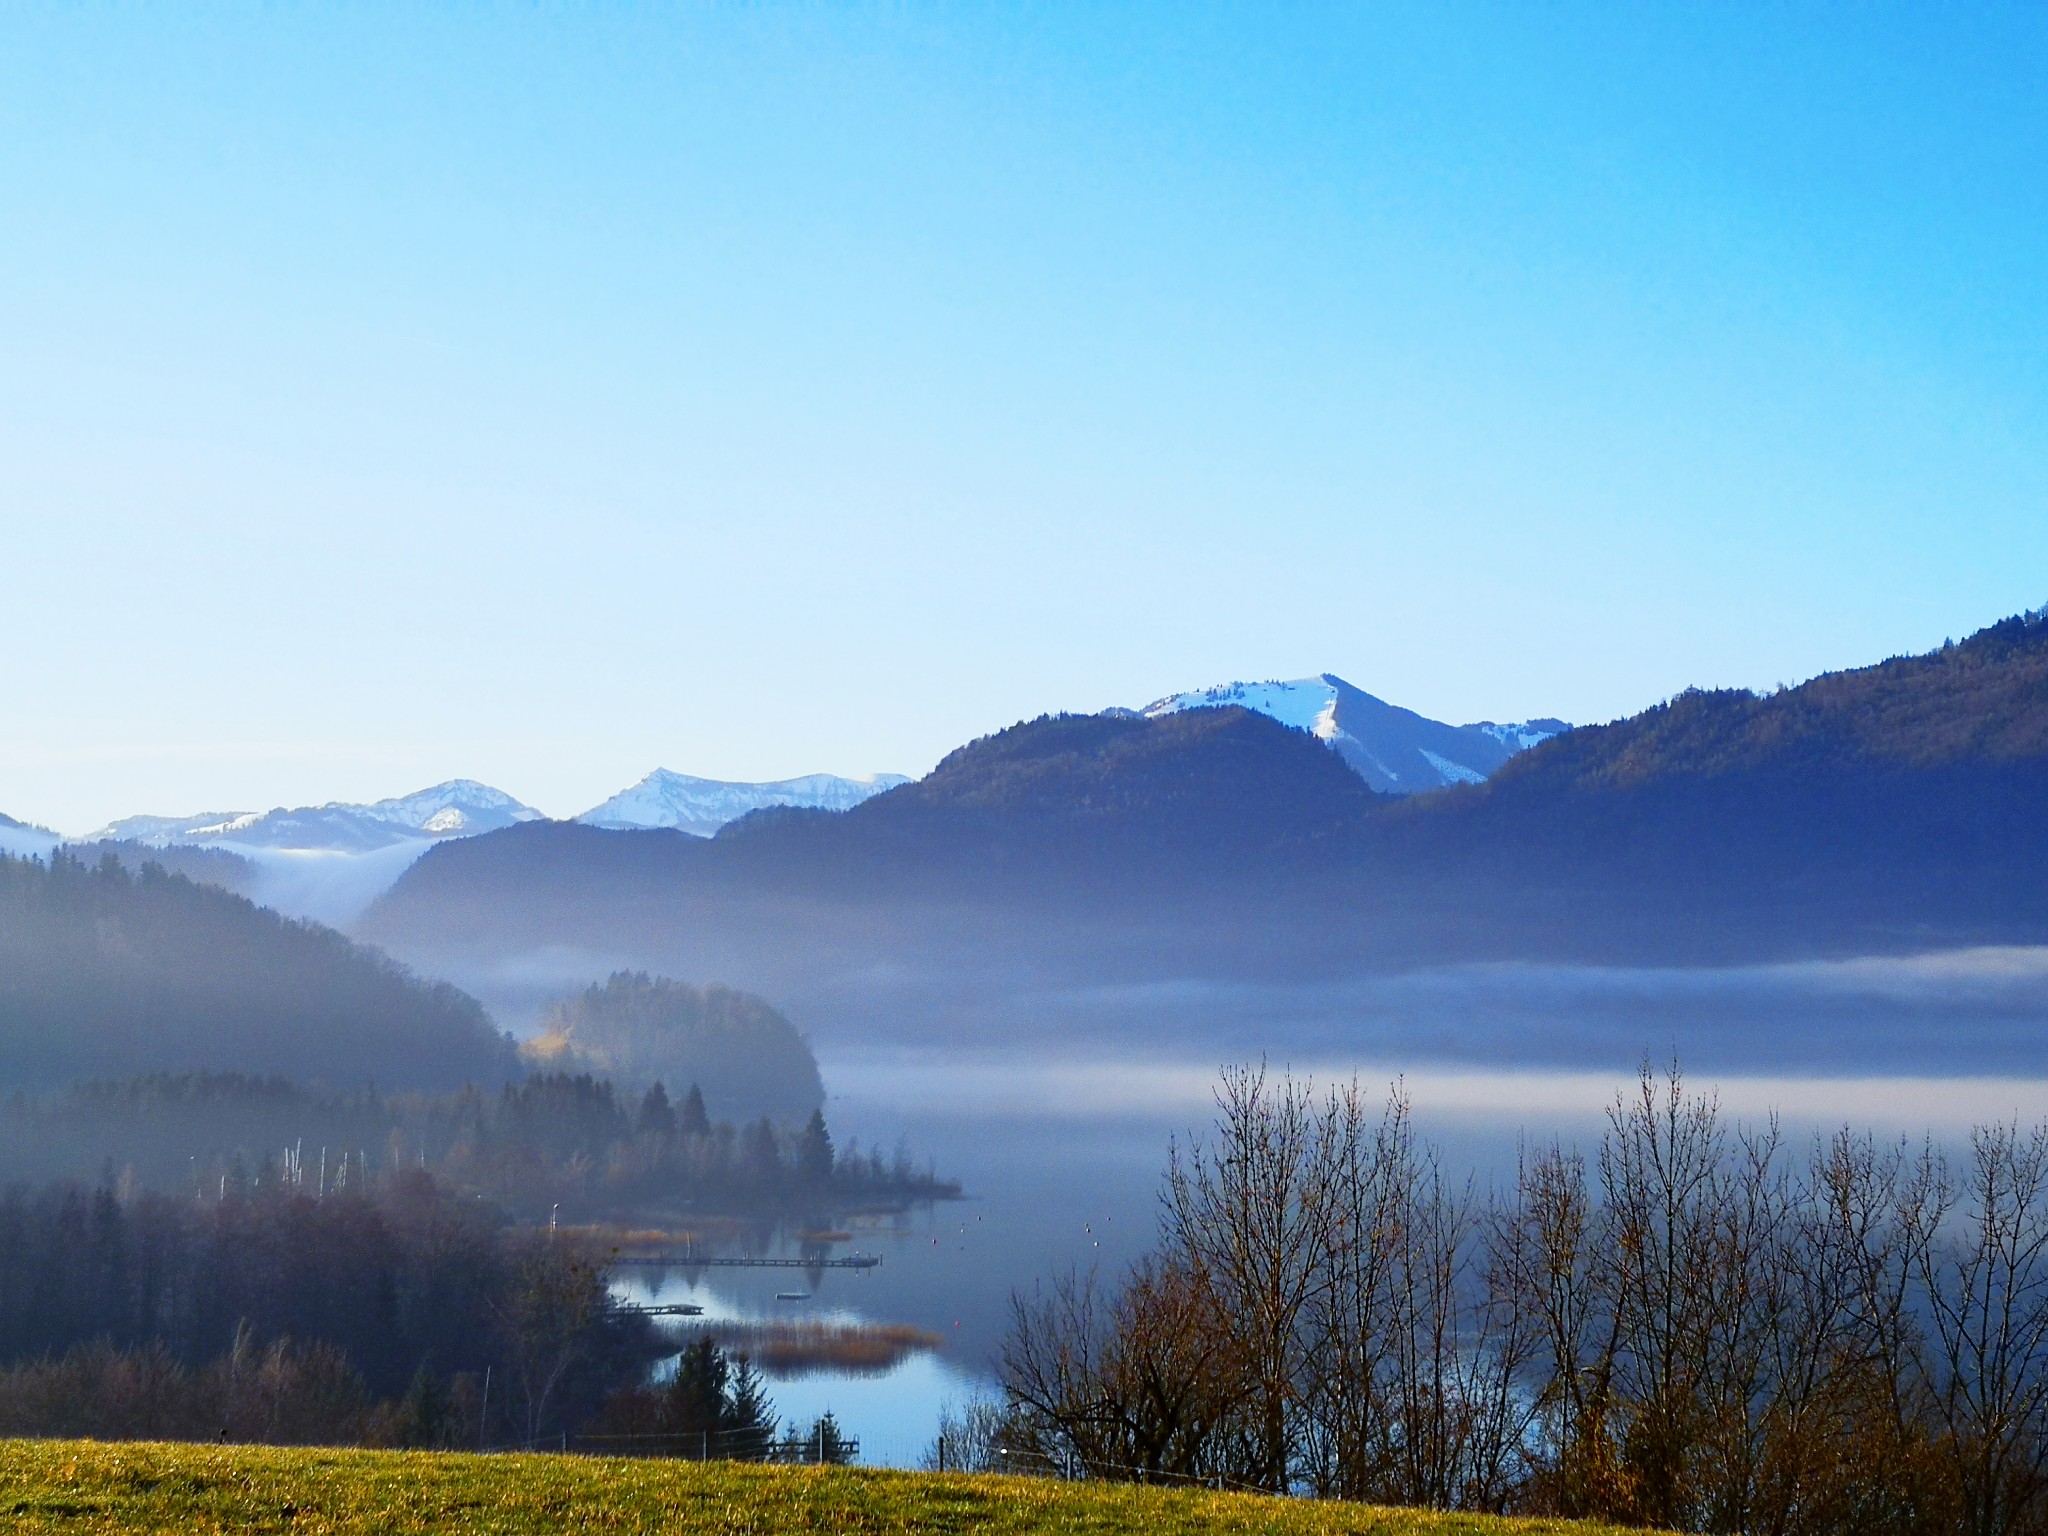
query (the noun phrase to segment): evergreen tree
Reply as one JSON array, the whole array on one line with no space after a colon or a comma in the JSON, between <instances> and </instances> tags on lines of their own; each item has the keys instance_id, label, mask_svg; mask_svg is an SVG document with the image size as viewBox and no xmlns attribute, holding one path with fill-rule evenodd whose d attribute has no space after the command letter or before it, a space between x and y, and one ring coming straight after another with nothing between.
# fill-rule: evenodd
<instances>
[{"instance_id":1,"label":"evergreen tree","mask_svg":"<svg viewBox=\"0 0 2048 1536\"><path fill-rule=\"evenodd\" d=\"M814 1110L802 1133L797 1149L797 1172L803 1184L811 1188L821 1188L829 1182L834 1166L834 1151L822 1110Z\"/></svg>"},{"instance_id":2,"label":"evergreen tree","mask_svg":"<svg viewBox=\"0 0 2048 1536\"><path fill-rule=\"evenodd\" d=\"M813 1426L812 1445L820 1462L829 1465L845 1465L852 1460L854 1447L851 1441L841 1431L834 1414L828 1409Z\"/></svg>"},{"instance_id":3,"label":"evergreen tree","mask_svg":"<svg viewBox=\"0 0 2048 1536\"><path fill-rule=\"evenodd\" d=\"M688 1137L706 1137L711 1133L711 1126L700 1087L693 1082L685 1099L679 1118L678 1130L681 1135Z\"/></svg>"},{"instance_id":4,"label":"evergreen tree","mask_svg":"<svg viewBox=\"0 0 2048 1536\"><path fill-rule=\"evenodd\" d=\"M706 1437L700 1449L684 1442L683 1454L726 1455L721 1443L726 1425L726 1400L729 1364L711 1337L704 1337L682 1351L663 1400L661 1419L663 1432L686 1437L694 1435Z\"/></svg>"},{"instance_id":5,"label":"evergreen tree","mask_svg":"<svg viewBox=\"0 0 2048 1536\"><path fill-rule=\"evenodd\" d=\"M642 1101L636 1120L636 1130L643 1134L653 1134L664 1137L673 1136L677 1128L677 1117L662 1083L657 1081L650 1087Z\"/></svg>"},{"instance_id":6,"label":"evergreen tree","mask_svg":"<svg viewBox=\"0 0 2048 1536\"><path fill-rule=\"evenodd\" d=\"M773 1447L777 1418L760 1377L745 1355L740 1355L732 1366L725 1402L725 1454L738 1459L763 1460Z\"/></svg>"},{"instance_id":7,"label":"evergreen tree","mask_svg":"<svg viewBox=\"0 0 2048 1536\"><path fill-rule=\"evenodd\" d=\"M422 1362L400 1407L400 1421L397 1438L401 1445L410 1448L443 1448L451 1442L455 1426L451 1396L445 1383Z\"/></svg>"}]
</instances>

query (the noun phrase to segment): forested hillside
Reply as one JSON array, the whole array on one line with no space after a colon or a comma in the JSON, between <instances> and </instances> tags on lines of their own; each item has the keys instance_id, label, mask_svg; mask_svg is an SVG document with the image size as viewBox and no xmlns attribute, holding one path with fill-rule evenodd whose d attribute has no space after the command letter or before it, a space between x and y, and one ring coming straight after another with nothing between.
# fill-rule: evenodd
<instances>
[{"instance_id":1,"label":"forested hillside","mask_svg":"<svg viewBox=\"0 0 2048 1536\"><path fill-rule=\"evenodd\" d=\"M233 1070L349 1085L434 1088L497 1082L518 1071L515 1052L475 1000L445 984L427 982L330 929L286 920L226 892L148 866L134 873L112 858L91 866L59 853L47 863L0 858L0 1085L31 1086L155 1071Z\"/></svg>"},{"instance_id":2,"label":"forested hillside","mask_svg":"<svg viewBox=\"0 0 2048 1536\"><path fill-rule=\"evenodd\" d=\"M1572 731L1519 755L1487 783L1402 798L1376 796L1308 735L1241 709L1037 719L962 747L926 778L844 813L760 812L710 840L534 825L439 848L419 862L369 916L368 931L406 953L504 954L555 942L597 946L785 995L800 970L891 963L944 972L996 963L1036 974L1115 978L1518 958L1690 963L2048 939L2048 619L2016 617L1934 653L1827 676L1772 694L1687 692L1621 723Z\"/></svg>"},{"instance_id":3,"label":"forested hillside","mask_svg":"<svg viewBox=\"0 0 2048 1536\"><path fill-rule=\"evenodd\" d=\"M626 1089L643 1090L656 1084L693 1085L720 1116L798 1121L822 1106L826 1094L809 1044L782 1014L758 996L717 985L701 988L670 978L621 972L551 1006L543 1016L543 1033L523 1049L529 1059L550 1067L600 1073Z\"/></svg>"},{"instance_id":4,"label":"forested hillside","mask_svg":"<svg viewBox=\"0 0 2048 1536\"><path fill-rule=\"evenodd\" d=\"M1569 953L1683 960L1925 947L1947 943L2034 942L2048 936L2048 890L2037 877L2048 854L2048 617L2014 617L1940 651L1829 675L1772 694L1694 690L1613 725L1579 729L1522 753L1489 782L1394 808L1360 833L1360 861L1417 890L1457 890L1486 915L1492 947L1529 954L1545 943Z\"/></svg>"},{"instance_id":5,"label":"forested hillside","mask_svg":"<svg viewBox=\"0 0 2048 1536\"><path fill-rule=\"evenodd\" d=\"M1820 676L1799 686L1761 695L1744 690L1688 690L1664 704L1623 720L1560 735L1504 764L1494 783L1625 789L1668 779L1756 772L1824 774L1883 767L1919 770L2048 762L2048 610L2006 620L1927 655L1894 658L1872 666Z\"/></svg>"}]
</instances>

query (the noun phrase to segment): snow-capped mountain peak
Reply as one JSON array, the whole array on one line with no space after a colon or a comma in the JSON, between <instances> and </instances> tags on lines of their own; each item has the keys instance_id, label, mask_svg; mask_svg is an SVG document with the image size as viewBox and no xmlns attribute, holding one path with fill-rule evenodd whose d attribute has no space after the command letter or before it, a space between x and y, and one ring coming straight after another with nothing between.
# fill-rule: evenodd
<instances>
[{"instance_id":1,"label":"snow-capped mountain peak","mask_svg":"<svg viewBox=\"0 0 2048 1536\"><path fill-rule=\"evenodd\" d=\"M361 852L394 844L429 841L493 830L519 822L540 819L543 814L490 786L459 778L408 795L366 804L331 802L320 806L253 812L216 812L184 817L137 816L119 820L89 835L93 839L127 840L161 847L179 844L215 844L307 852Z\"/></svg>"},{"instance_id":2,"label":"snow-capped mountain peak","mask_svg":"<svg viewBox=\"0 0 2048 1536\"><path fill-rule=\"evenodd\" d=\"M1326 675L1292 681L1236 682L1167 697L1153 702L1141 712L1150 718L1191 708L1240 706L1310 733L1327 742L1343 733L1336 722L1339 681Z\"/></svg>"},{"instance_id":3,"label":"snow-capped mountain peak","mask_svg":"<svg viewBox=\"0 0 2048 1536\"><path fill-rule=\"evenodd\" d=\"M774 806L797 806L842 811L909 780L902 775L878 774L859 779L819 773L781 781L748 783L705 779L658 768L630 787L576 818L581 823L612 829L674 828L705 837L751 811Z\"/></svg>"},{"instance_id":4,"label":"snow-capped mountain peak","mask_svg":"<svg viewBox=\"0 0 2048 1536\"><path fill-rule=\"evenodd\" d=\"M1382 793L1405 794L1484 780L1513 754L1570 728L1554 718L1504 725L1486 722L1458 727L1424 717L1369 695L1332 673L1312 677L1286 681L1238 682L1167 696L1145 707L1143 715L1155 717L1188 709L1240 706L1309 732L1337 752L1371 786Z\"/></svg>"},{"instance_id":5,"label":"snow-capped mountain peak","mask_svg":"<svg viewBox=\"0 0 2048 1536\"><path fill-rule=\"evenodd\" d=\"M454 779L402 797L391 798L360 807L337 804L323 809L358 811L373 818L412 828L430 837L471 835L526 821L544 819L543 814L495 788L470 779Z\"/></svg>"}]
</instances>

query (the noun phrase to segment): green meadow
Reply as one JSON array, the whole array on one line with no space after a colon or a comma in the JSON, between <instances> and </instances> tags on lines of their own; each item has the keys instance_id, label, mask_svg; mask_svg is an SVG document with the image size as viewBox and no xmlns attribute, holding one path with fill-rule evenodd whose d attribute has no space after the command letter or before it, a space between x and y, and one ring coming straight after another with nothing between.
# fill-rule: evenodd
<instances>
[{"instance_id":1,"label":"green meadow","mask_svg":"<svg viewBox=\"0 0 2048 1536\"><path fill-rule=\"evenodd\" d=\"M759 1533L984 1533L989 1536L1125 1532L1170 1536L1279 1533L1283 1536L1509 1536L1514 1533L1592 1536L1613 1528L1568 1521L1501 1519L1186 1490L1065 1483L1027 1478L530 1455L489 1455L70 1441L0 1441L0 1521L14 1533L288 1532L303 1536L470 1532L525 1536L547 1533Z\"/></svg>"}]
</instances>

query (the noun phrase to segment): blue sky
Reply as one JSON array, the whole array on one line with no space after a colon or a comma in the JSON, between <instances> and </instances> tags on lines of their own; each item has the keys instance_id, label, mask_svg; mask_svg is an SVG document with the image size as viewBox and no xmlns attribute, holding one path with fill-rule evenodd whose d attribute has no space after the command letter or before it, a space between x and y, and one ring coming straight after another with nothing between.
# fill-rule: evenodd
<instances>
[{"instance_id":1,"label":"blue sky","mask_svg":"<svg viewBox=\"0 0 2048 1536\"><path fill-rule=\"evenodd\" d=\"M0 486L10 698L0 739L0 810L76 832L112 816L380 796L460 773L569 815L657 765L722 777L923 769L957 742L1042 710L1123 704L1214 681L1331 671L1440 718L1614 717L1692 683L1766 685L1937 643L2048 596L2048 11L1930 8L476 7L9 8L0 18Z\"/></svg>"}]
</instances>

